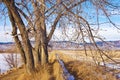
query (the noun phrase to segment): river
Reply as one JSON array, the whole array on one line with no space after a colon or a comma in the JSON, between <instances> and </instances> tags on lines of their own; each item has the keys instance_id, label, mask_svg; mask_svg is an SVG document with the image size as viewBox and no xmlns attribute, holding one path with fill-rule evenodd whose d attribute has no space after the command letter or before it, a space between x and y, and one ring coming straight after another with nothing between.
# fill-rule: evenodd
<instances>
[{"instance_id":1,"label":"river","mask_svg":"<svg viewBox=\"0 0 120 80\"><path fill-rule=\"evenodd\" d=\"M12 53L12 54L11 53L0 53L0 72L1 74L5 72L10 69L10 67L9 65L8 62L14 61L15 64L17 65L18 68L21 65L21 61L20 61L20 54ZM6 60L6 58L8 59ZM7 61L9 61L7 62Z\"/></svg>"}]
</instances>

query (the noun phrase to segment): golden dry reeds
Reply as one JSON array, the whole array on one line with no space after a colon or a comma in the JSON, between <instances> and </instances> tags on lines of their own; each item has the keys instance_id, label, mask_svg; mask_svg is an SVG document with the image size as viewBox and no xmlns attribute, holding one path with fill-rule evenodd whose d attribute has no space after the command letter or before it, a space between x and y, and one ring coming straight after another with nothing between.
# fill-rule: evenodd
<instances>
[{"instance_id":1,"label":"golden dry reeds","mask_svg":"<svg viewBox=\"0 0 120 80\"><path fill-rule=\"evenodd\" d=\"M63 76L62 72L63 73L62 69L60 65L56 59L56 52L64 62L65 63L65 67L67 68L71 75L72 74L75 78L75 80L116 80L114 76L111 74L105 71L105 69L101 67L96 66L93 64L84 60L82 61L81 61L76 57L80 57L78 56L80 55L77 50L77 53L78 55L74 57L64 54L65 53L68 51L61 52L63 51L59 51L55 50L57 51L51 51L49 54L49 59L50 63L42 66L40 65L36 70L36 72L31 75L26 74L25 71L24 67L20 69L16 70L12 72L10 73L12 74L8 74L4 76L0 77L0 80L64 80ZM75 54L75 50L74 53L72 54Z\"/></svg>"}]
</instances>

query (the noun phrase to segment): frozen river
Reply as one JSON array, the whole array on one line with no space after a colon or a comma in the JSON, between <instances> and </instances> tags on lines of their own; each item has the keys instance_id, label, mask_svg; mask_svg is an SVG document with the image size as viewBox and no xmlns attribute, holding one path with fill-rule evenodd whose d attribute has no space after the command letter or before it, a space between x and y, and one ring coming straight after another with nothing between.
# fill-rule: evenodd
<instances>
[{"instance_id":1,"label":"frozen river","mask_svg":"<svg viewBox=\"0 0 120 80\"><path fill-rule=\"evenodd\" d=\"M21 64L20 58L20 54L17 54L13 53L15 54L7 53L0 53L0 73L3 73L10 69L10 67L7 61L6 62L6 57L9 62L14 61L17 66L20 66Z\"/></svg>"}]
</instances>

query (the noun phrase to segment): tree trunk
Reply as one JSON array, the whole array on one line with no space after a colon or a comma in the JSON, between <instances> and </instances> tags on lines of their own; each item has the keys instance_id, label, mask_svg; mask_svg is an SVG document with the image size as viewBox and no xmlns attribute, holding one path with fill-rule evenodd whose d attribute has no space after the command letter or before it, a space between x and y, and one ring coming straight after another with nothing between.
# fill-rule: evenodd
<instances>
[{"instance_id":1,"label":"tree trunk","mask_svg":"<svg viewBox=\"0 0 120 80\"><path fill-rule=\"evenodd\" d=\"M43 65L47 63L48 63L48 51L47 47L48 45L46 31L46 27L44 22L44 18L41 18L41 64Z\"/></svg>"},{"instance_id":2,"label":"tree trunk","mask_svg":"<svg viewBox=\"0 0 120 80\"><path fill-rule=\"evenodd\" d=\"M41 65L43 65L47 63L48 63L48 52L46 43L43 43L41 46Z\"/></svg>"},{"instance_id":3,"label":"tree trunk","mask_svg":"<svg viewBox=\"0 0 120 80\"><path fill-rule=\"evenodd\" d=\"M37 1L34 1L32 0L32 4L34 9L35 19L35 24L36 22L35 27L35 46L34 53L35 67L37 67L40 63L41 59L40 55L41 56L40 52L41 54L41 48L40 50L41 46L41 38L40 40L41 36L40 32L41 34L40 29L40 22L41 24L40 20L40 16L39 13L40 15L40 10L37 5L37 3L36 5Z\"/></svg>"},{"instance_id":4,"label":"tree trunk","mask_svg":"<svg viewBox=\"0 0 120 80\"><path fill-rule=\"evenodd\" d=\"M40 49L39 49L41 44L40 43L40 36L36 36L41 34L39 32L37 35L36 33L35 40L35 47L34 56L35 66L36 68L39 64L40 66L40 60L41 62L40 58L41 54L40 56Z\"/></svg>"},{"instance_id":5,"label":"tree trunk","mask_svg":"<svg viewBox=\"0 0 120 80\"><path fill-rule=\"evenodd\" d=\"M21 34L21 36L24 46L25 54L27 63L26 66L27 71L30 75L34 70L34 62L32 50L32 47L29 40L27 30L26 32L25 26L16 8L14 2L14 0L10 1L12 0L4 0L5 3L7 7L11 12L17 25L19 30Z\"/></svg>"},{"instance_id":6,"label":"tree trunk","mask_svg":"<svg viewBox=\"0 0 120 80\"><path fill-rule=\"evenodd\" d=\"M41 19L41 64L43 65L47 63L48 63L48 51L47 47L48 45L46 31L46 27L44 22L45 21Z\"/></svg>"},{"instance_id":7,"label":"tree trunk","mask_svg":"<svg viewBox=\"0 0 120 80\"><path fill-rule=\"evenodd\" d=\"M32 4L34 8L35 18L36 28L35 26L36 32L36 34L35 41L36 39L35 44L35 51L36 51L34 55L35 59L36 57L35 61L35 65L38 64L39 64L39 59L41 59L41 64L45 64L48 63L48 57L47 44L48 44L47 41L46 31L45 18L45 13L44 15L45 11L45 5L44 7L45 3L45 0L40 0L38 1L32 1ZM41 4L40 7L38 7L39 2ZM41 58L38 57L40 54ZM38 4L36 4L37 2Z\"/></svg>"},{"instance_id":8,"label":"tree trunk","mask_svg":"<svg viewBox=\"0 0 120 80\"><path fill-rule=\"evenodd\" d=\"M48 63L48 52L47 47L48 45L46 31L45 18L45 13L44 15L45 11L45 5L44 7L45 3L45 0L40 0L41 4L42 4L40 10L41 17L40 18L40 24L41 38L41 64L43 65L47 63Z\"/></svg>"},{"instance_id":9,"label":"tree trunk","mask_svg":"<svg viewBox=\"0 0 120 80\"><path fill-rule=\"evenodd\" d=\"M13 32L12 30L12 35L15 41L17 47L20 53L22 58L22 61L25 65L26 63L26 59L24 50L22 45L18 37L17 32L17 28L15 22L15 21L12 14L10 10L8 8L8 12L9 16L12 26Z\"/></svg>"}]
</instances>

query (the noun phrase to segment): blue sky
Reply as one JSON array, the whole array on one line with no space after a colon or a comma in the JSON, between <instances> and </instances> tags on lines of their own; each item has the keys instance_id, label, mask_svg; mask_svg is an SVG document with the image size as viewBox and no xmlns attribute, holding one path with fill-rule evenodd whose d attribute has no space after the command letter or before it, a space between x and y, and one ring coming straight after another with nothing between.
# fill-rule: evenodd
<instances>
[{"instance_id":1,"label":"blue sky","mask_svg":"<svg viewBox=\"0 0 120 80\"><path fill-rule=\"evenodd\" d=\"M100 37L105 38L105 40L109 41L120 40L120 30L116 29L115 27L110 24L106 23L108 24L104 24L100 25L100 29L97 35L102 36ZM12 39L11 32L12 32L11 25L9 21L8 17L4 18L3 17L1 18L0 19L0 42L8 42L15 41ZM110 16L112 21L118 25L120 25L120 11L119 10L115 10L110 12L112 15L113 13L113 16ZM107 19L106 18L103 14L104 13L99 13L100 14L99 17L99 21L101 22L105 22L109 20ZM94 13L92 14L94 14L95 11L91 8L89 9L85 9L86 14ZM59 39L61 36L61 32L58 28L55 32L55 35L58 36ZM92 23L96 22L96 18L95 17L91 19L88 19L90 23ZM89 8L91 5L88 5ZM118 15L114 15L115 14L119 14ZM94 16L95 15L92 15L90 16ZM120 1L118 0L117 0L115 1ZM6 24L5 21L4 20L6 20ZM120 26L118 26L119 27L120 29ZM1 14L0 16L1 17Z\"/></svg>"}]
</instances>

